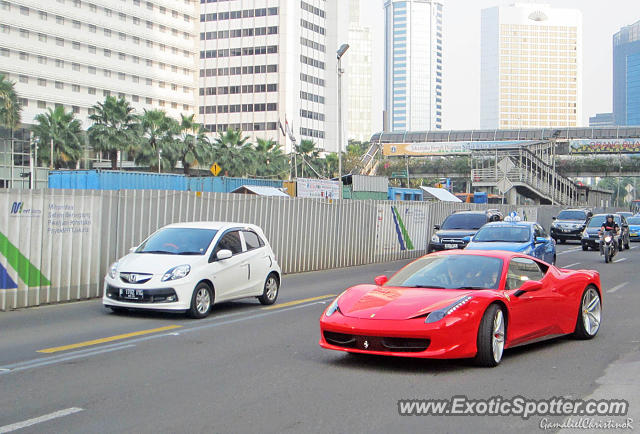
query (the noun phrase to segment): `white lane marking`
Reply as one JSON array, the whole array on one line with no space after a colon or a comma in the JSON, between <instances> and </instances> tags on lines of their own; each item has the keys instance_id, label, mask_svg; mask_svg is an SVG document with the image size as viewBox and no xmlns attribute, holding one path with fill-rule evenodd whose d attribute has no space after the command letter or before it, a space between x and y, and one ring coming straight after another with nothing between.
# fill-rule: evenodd
<instances>
[{"instance_id":1,"label":"white lane marking","mask_svg":"<svg viewBox=\"0 0 640 434\"><path fill-rule=\"evenodd\" d=\"M94 351L80 354L70 353L72 354L67 353L65 357L57 358L53 360L49 360L35 359L12 365L4 365L9 367L8 371L0 372L0 375L35 368L46 366L76 359L115 351L135 347L135 345L132 344L128 345L122 345L114 348L98 349Z\"/></svg>"},{"instance_id":2,"label":"white lane marking","mask_svg":"<svg viewBox=\"0 0 640 434\"><path fill-rule=\"evenodd\" d=\"M570 264L565 266L559 267L562 268L568 268L578 265L580 265L580 263L572 263L574 264Z\"/></svg>"},{"instance_id":3,"label":"white lane marking","mask_svg":"<svg viewBox=\"0 0 640 434\"><path fill-rule=\"evenodd\" d=\"M615 286L606 292L609 293L613 293L617 291L627 285L630 282L624 282L620 284Z\"/></svg>"},{"instance_id":4,"label":"white lane marking","mask_svg":"<svg viewBox=\"0 0 640 434\"><path fill-rule=\"evenodd\" d=\"M617 263L622 262L627 260L627 258L623 258L619 259L612 262Z\"/></svg>"},{"instance_id":5,"label":"white lane marking","mask_svg":"<svg viewBox=\"0 0 640 434\"><path fill-rule=\"evenodd\" d=\"M570 253L581 250L583 248L579 247L581 248L569 249L571 250L564 250L556 253L559 254L563 254Z\"/></svg>"},{"instance_id":6,"label":"white lane marking","mask_svg":"<svg viewBox=\"0 0 640 434\"><path fill-rule=\"evenodd\" d=\"M634 247L630 247L630 249L635 249L639 247L637 246L632 246Z\"/></svg>"},{"instance_id":7,"label":"white lane marking","mask_svg":"<svg viewBox=\"0 0 640 434\"><path fill-rule=\"evenodd\" d=\"M0 434L5 434L28 427L45 422L55 419L71 415L85 410L81 408L72 407L35 418L30 419L20 422L0 427Z\"/></svg>"}]
</instances>

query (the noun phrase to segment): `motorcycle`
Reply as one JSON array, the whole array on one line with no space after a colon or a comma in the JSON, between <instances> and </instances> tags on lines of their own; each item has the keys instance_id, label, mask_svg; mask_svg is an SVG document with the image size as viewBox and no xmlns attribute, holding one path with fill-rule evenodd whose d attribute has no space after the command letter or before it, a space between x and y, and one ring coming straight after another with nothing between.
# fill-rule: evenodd
<instances>
[{"instance_id":1,"label":"motorcycle","mask_svg":"<svg viewBox=\"0 0 640 434\"><path fill-rule=\"evenodd\" d=\"M616 254L618 249L618 242L615 235L612 231L608 231L601 235L601 241L600 239L601 247L601 253L605 258L605 263L612 262L613 258Z\"/></svg>"}]
</instances>

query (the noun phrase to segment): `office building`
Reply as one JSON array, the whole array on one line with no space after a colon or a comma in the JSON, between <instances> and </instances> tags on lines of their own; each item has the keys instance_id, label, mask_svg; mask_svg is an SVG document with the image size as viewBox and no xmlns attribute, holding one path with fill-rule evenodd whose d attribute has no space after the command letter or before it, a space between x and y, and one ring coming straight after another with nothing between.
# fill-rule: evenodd
<instances>
[{"instance_id":1,"label":"office building","mask_svg":"<svg viewBox=\"0 0 640 434\"><path fill-rule=\"evenodd\" d=\"M572 127L581 126L582 105L582 16L579 10L552 8L548 4L522 3L483 9L481 15L481 129L499 128Z\"/></svg>"},{"instance_id":2,"label":"office building","mask_svg":"<svg viewBox=\"0 0 640 434\"><path fill-rule=\"evenodd\" d=\"M420 131L442 128L443 72L443 34L442 25L443 3L435 0L386 0L384 4L385 14L385 112L384 130L403 131L409 130Z\"/></svg>"},{"instance_id":3,"label":"office building","mask_svg":"<svg viewBox=\"0 0 640 434\"><path fill-rule=\"evenodd\" d=\"M222 2L202 2L200 6L200 44L199 119L213 136L230 128L242 129L252 141L259 138L276 140L288 153L292 147L292 138L298 143L303 139L313 140L318 148L328 151L337 151L337 68L336 51L339 45L347 41L348 3L343 1L307 0L300 1L270 0L231 0ZM287 138L282 134L283 128L287 133Z\"/></svg>"},{"instance_id":4,"label":"office building","mask_svg":"<svg viewBox=\"0 0 640 434\"><path fill-rule=\"evenodd\" d=\"M348 67L345 72L346 79L345 88L348 95L348 111L347 138L362 142L368 142L373 132L372 115L372 82L373 78L372 63L372 33L371 28L362 24L361 17L361 7L370 4L364 0L349 0L349 11L348 42L350 46L346 60L348 60Z\"/></svg>"},{"instance_id":5,"label":"office building","mask_svg":"<svg viewBox=\"0 0 640 434\"><path fill-rule=\"evenodd\" d=\"M624 27L613 36L613 111L617 125L640 125L640 21Z\"/></svg>"}]
</instances>

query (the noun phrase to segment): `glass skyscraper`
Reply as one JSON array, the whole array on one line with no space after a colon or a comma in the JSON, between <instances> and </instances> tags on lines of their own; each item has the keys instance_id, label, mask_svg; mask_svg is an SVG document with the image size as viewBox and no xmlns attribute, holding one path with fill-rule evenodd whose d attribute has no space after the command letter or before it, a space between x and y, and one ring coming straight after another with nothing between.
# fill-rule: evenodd
<instances>
[{"instance_id":1,"label":"glass skyscraper","mask_svg":"<svg viewBox=\"0 0 640 434\"><path fill-rule=\"evenodd\" d=\"M402 131L413 130L413 131L437 129L442 128L442 87L443 81L442 18L443 6L440 1L430 0L386 0L385 7L385 130Z\"/></svg>"},{"instance_id":2,"label":"glass skyscraper","mask_svg":"<svg viewBox=\"0 0 640 434\"><path fill-rule=\"evenodd\" d=\"M640 125L640 21L624 27L613 36L613 107L616 124L621 125Z\"/></svg>"}]
</instances>

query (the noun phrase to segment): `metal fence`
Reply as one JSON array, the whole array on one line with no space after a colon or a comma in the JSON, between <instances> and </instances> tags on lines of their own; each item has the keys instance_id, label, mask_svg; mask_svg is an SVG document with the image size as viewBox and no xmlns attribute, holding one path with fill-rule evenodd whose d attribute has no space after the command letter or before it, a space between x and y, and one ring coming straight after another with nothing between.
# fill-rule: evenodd
<instances>
[{"instance_id":1,"label":"metal fence","mask_svg":"<svg viewBox=\"0 0 640 434\"><path fill-rule=\"evenodd\" d=\"M453 203L406 202L362 200L329 200L294 198L264 197L219 193L147 190L98 191L89 190L2 190L0 194L0 267L0 310L98 297L102 295L102 279L109 265L157 229L169 223L191 221L233 221L257 224L263 228L285 273L312 271L418 257L425 252L435 224L440 224L453 210L497 208L506 213L515 209L529 220L537 220L539 207Z\"/></svg>"}]
</instances>

